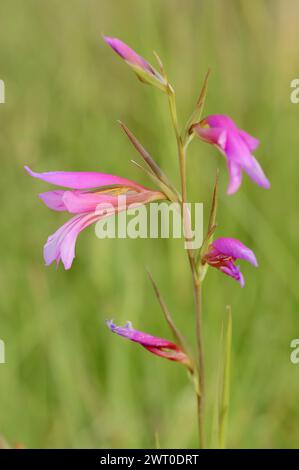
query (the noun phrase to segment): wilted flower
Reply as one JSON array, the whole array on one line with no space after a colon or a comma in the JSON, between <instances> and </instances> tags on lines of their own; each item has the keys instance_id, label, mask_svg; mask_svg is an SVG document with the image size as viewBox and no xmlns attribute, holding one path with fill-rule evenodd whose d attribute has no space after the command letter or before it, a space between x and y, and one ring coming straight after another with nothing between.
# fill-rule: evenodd
<instances>
[{"instance_id":1,"label":"wilted flower","mask_svg":"<svg viewBox=\"0 0 299 470\"><path fill-rule=\"evenodd\" d=\"M139 55L127 45L119 39L106 36L103 37L105 41L118 55L124 59L127 64L131 67L136 74L139 79L143 82L154 85L161 89L165 91L167 86L167 82L161 74L156 70L143 58Z\"/></svg>"},{"instance_id":2,"label":"wilted flower","mask_svg":"<svg viewBox=\"0 0 299 470\"><path fill-rule=\"evenodd\" d=\"M236 259L243 259L257 267L258 265L255 255L252 250L251 250L238 240L233 238L222 238L217 239L210 244L208 251L202 260L210 265L218 269L225 274L238 281L243 288L245 283L242 274L238 266L235 265Z\"/></svg>"},{"instance_id":3,"label":"wilted flower","mask_svg":"<svg viewBox=\"0 0 299 470\"><path fill-rule=\"evenodd\" d=\"M159 338L137 330L133 329L131 322L127 322L124 327L116 326L111 319L106 321L107 325L112 332L124 337L134 342L138 343L150 352L161 357L174 361L182 363L190 369L191 367L190 361L187 355L175 344L165 339Z\"/></svg>"},{"instance_id":4,"label":"wilted flower","mask_svg":"<svg viewBox=\"0 0 299 470\"><path fill-rule=\"evenodd\" d=\"M203 140L216 146L226 158L230 180L227 192L231 194L235 193L240 187L242 180L242 171L245 171L254 182L260 186L267 189L271 186L261 167L257 161L251 153L258 147L259 141L243 130L237 128L232 119L224 115L210 115L198 123L192 126L192 130Z\"/></svg>"},{"instance_id":5,"label":"wilted flower","mask_svg":"<svg viewBox=\"0 0 299 470\"><path fill-rule=\"evenodd\" d=\"M113 175L95 172L59 172L36 173L26 167L25 168L30 175L46 182L72 189L68 190L55 190L39 194L39 196L48 207L57 211L65 211L76 215L67 222L49 237L44 247L44 258L47 266L54 261L58 264L61 259L65 269L69 269L75 256L75 245L77 237L81 231L90 225L113 214L127 209L132 204L136 206L166 198L163 193L149 189L133 181ZM120 206L118 196L125 195L125 204ZM99 210L102 206L103 211Z\"/></svg>"}]
</instances>

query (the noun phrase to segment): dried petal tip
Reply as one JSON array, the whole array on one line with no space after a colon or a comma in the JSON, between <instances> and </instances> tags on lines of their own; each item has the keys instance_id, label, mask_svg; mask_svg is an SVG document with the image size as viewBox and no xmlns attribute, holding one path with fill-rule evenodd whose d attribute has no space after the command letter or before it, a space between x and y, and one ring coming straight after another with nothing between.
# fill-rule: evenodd
<instances>
[{"instance_id":1,"label":"dried petal tip","mask_svg":"<svg viewBox=\"0 0 299 470\"><path fill-rule=\"evenodd\" d=\"M124 337L134 342L138 343L150 352L158 356L163 357L170 360L182 363L189 369L191 369L191 365L188 357L177 345L165 339L159 338L137 330L133 329L131 322L127 322L124 327L116 326L113 322L113 320L107 320L106 323L108 327L112 332Z\"/></svg>"},{"instance_id":2,"label":"dried petal tip","mask_svg":"<svg viewBox=\"0 0 299 470\"><path fill-rule=\"evenodd\" d=\"M130 66L140 80L145 83L151 84L165 91L166 91L167 87L167 82L157 70L142 57L121 40L107 36L103 36L104 41Z\"/></svg>"},{"instance_id":3,"label":"dried petal tip","mask_svg":"<svg viewBox=\"0 0 299 470\"><path fill-rule=\"evenodd\" d=\"M247 261L257 268L258 264L255 255L252 250L251 250L238 240L233 238L226 238L222 237L217 239L209 246L209 250L204 257L204 261L208 263L209 265L218 269L225 274L238 281L243 288L245 284L244 278L238 266L234 265L237 259L242 259Z\"/></svg>"}]
</instances>

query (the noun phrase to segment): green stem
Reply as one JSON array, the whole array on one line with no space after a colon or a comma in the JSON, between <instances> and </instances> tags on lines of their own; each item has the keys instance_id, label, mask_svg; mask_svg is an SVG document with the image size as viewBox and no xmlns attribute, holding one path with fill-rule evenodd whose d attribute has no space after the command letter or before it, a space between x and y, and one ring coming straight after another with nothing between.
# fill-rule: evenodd
<instances>
[{"instance_id":1,"label":"green stem","mask_svg":"<svg viewBox=\"0 0 299 470\"><path fill-rule=\"evenodd\" d=\"M193 249L188 248L187 251L188 258L192 275L195 309L197 346L198 360L198 382L196 388L198 415L199 443L199 448L205 448L204 404L205 398L205 382L204 359L204 353L202 327L201 289L201 283L198 277ZM187 201L186 168L186 148L179 131L176 106L175 94L173 89L169 84L168 93L170 112L177 143L179 162L182 199L182 212L184 224L188 219L184 217L185 204Z\"/></svg>"},{"instance_id":2,"label":"green stem","mask_svg":"<svg viewBox=\"0 0 299 470\"><path fill-rule=\"evenodd\" d=\"M200 447L205 449L205 439L204 420L205 398L205 377L204 354L203 342L202 323L202 310L201 287L201 283L197 278L193 278L194 292L195 303L196 317L196 327L197 349L198 351L199 383L197 394L198 420L198 425L200 441Z\"/></svg>"}]
</instances>

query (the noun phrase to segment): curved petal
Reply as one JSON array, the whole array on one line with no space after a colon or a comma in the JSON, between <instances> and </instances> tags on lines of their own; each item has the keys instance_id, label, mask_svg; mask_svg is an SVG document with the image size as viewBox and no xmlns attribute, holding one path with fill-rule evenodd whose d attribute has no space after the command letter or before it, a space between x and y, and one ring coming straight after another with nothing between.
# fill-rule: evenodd
<instances>
[{"instance_id":1,"label":"curved petal","mask_svg":"<svg viewBox=\"0 0 299 470\"><path fill-rule=\"evenodd\" d=\"M68 172L60 171L40 173L34 172L28 166L24 166L25 170L33 177L40 179L44 181L55 185L73 189L88 189L107 186L124 186L135 189L138 191L143 191L145 187L128 179L109 174L94 172Z\"/></svg>"},{"instance_id":2,"label":"curved petal","mask_svg":"<svg viewBox=\"0 0 299 470\"><path fill-rule=\"evenodd\" d=\"M228 134L226 146L225 151L227 158L233 161L239 165L249 176L254 182L266 189L270 187L269 181L265 175L260 165L257 161L251 154L246 144L237 132L229 132Z\"/></svg>"},{"instance_id":3,"label":"curved petal","mask_svg":"<svg viewBox=\"0 0 299 470\"><path fill-rule=\"evenodd\" d=\"M215 128L221 128L227 130L237 130L237 127L233 120L228 116L226 115L217 114L213 115L210 115L204 118L201 122L208 124L210 127Z\"/></svg>"},{"instance_id":4,"label":"curved petal","mask_svg":"<svg viewBox=\"0 0 299 470\"><path fill-rule=\"evenodd\" d=\"M221 237L213 241L212 247L222 254L226 256L231 257L235 259L243 259L255 266L259 266L258 265L255 255L252 250L251 250L238 240L233 238Z\"/></svg>"},{"instance_id":5,"label":"curved petal","mask_svg":"<svg viewBox=\"0 0 299 470\"><path fill-rule=\"evenodd\" d=\"M46 265L50 265L55 260L58 266L59 260L61 260L66 270L70 268L75 255L75 246L77 237L82 230L91 224L97 221L100 217L95 215L94 213L90 214L89 213L84 215L78 215L69 220L52 235L48 239L44 247L44 257Z\"/></svg>"},{"instance_id":6,"label":"curved petal","mask_svg":"<svg viewBox=\"0 0 299 470\"><path fill-rule=\"evenodd\" d=\"M243 163L242 165L241 165L244 170L253 181L260 186L266 189L269 189L271 185L262 168L258 161L251 154Z\"/></svg>"},{"instance_id":7,"label":"curved petal","mask_svg":"<svg viewBox=\"0 0 299 470\"><path fill-rule=\"evenodd\" d=\"M236 280L236 281L240 283L241 287L243 288L245 284L245 281L243 276L239 268L239 267L234 265L233 262L230 262L225 265L219 267L219 269L220 271Z\"/></svg>"},{"instance_id":8,"label":"curved petal","mask_svg":"<svg viewBox=\"0 0 299 470\"><path fill-rule=\"evenodd\" d=\"M227 159L227 163L230 180L229 181L229 185L227 190L227 194L232 194L236 192L239 188L242 182L242 172L239 166L240 165L235 164L232 160Z\"/></svg>"},{"instance_id":9,"label":"curved petal","mask_svg":"<svg viewBox=\"0 0 299 470\"><path fill-rule=\"evenodd\" d=\"M38 195L43 202L44 202L47 207L56 211L67 211L67 207L65 205L63 201L63 196L65 192L64 190L53 190L55 191L50 191L41 193Z\"/></svg>"},{"instance_id":10,"label":"curved petal","mask_svg":"<svg viewBox=\"0 0 299 470\"><path fill-rule=\"evenodd\" d=\"M238 130L240 136L246 144L250 152L254 152L259 145L259 140L249 134L245 131L241 129Z\"/></svg>"}]
</instances>

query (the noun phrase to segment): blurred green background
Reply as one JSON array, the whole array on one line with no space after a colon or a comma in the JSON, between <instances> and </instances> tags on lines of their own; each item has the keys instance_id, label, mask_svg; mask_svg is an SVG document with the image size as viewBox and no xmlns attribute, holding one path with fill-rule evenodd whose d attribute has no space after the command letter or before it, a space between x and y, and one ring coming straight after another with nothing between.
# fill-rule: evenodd
<instances>
[{"instance_id":1,"label":"blurred green background","mask_svg":"<svg viewBox=\"0 0 299 470\"><path fill-rule=\"evenodd\" d=\"M232 197L226 197L227 176L224 159L211 147L195 140L188 155L188 179L190 199L204 202L207 217L216 167L221 169L220 199L218 236L235 236L255 250L260 266L257 270L243 262L243 271L247 282L243 291L234 281L211 269L205 283L203 305L208 387L207 420L212 420L221 321L227 304L233 305L233 376L228 441L228 447L298 447L299 435L299 367L290 362L290 340L299 336L298 303L298 203L299 107L290 102L290 81L299 76L298 33L299 2L295 1L233 0L117 0L1 0L0 77L6 83L6 103L0 106L1 201L0 336L6 343L6 364L0 365L0 433L11 443L21 442L27 447L154 447L157 434L162 447L193 447L198 445L194 395L182 367L149 354L140 347L109 333L103 320L113 317L118 324L130 319L137 328L170 338L144 270L148 265L160 287L177 322L187 336L194 337L193 301L187 260L180 240L97 240L93 227L80 235L72 270L43 266L42 248L45 241L69 216L46 209L36 195L50 186L29 178L22 169L25 163L37 171L64 170L96 170L120 175L150 184L129 159L139 158L116 124L119 118L131 128L174 181L178 184L176 151L165 95L139 83L129 69L101 40L102 33L121 38L154 64L152 50L159 52L177 92L181 123L187 118L195 102L207 67L212 69L205 113L227 113L262 142L256 154L272 183L272 191L265 191L244 178L242 190Z\"/></svg>"}]
</instances>

